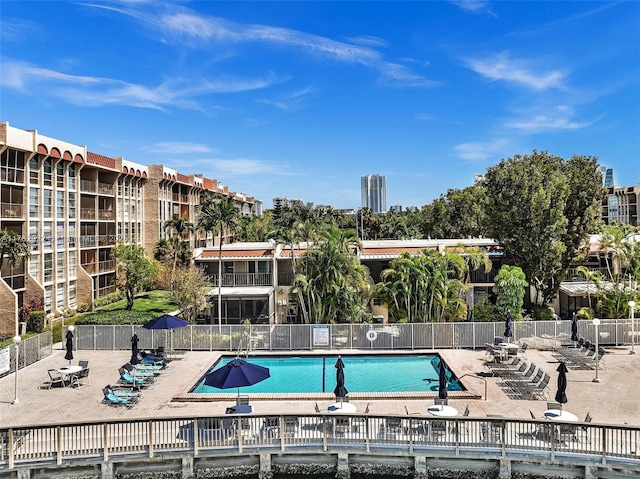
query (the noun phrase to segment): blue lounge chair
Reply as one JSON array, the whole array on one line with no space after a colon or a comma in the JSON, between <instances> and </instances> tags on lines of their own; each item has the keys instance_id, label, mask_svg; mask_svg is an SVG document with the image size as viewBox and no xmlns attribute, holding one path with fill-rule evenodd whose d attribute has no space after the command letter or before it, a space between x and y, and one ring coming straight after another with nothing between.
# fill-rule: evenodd
<instances>
[{"instance_id":1,"label":"blue lounge chair","mask_svg":"<svg viewBox=\"0 0 640 479\"><path fill-rule=\"evenodd\" d=\"M146 386L152 381L152 378L143 378L133 377L125 368L119 368L120 376L119 383L128 385L133 386L138 388Z\"/></svg>"},{"instance_id":2,"label":"blue lounge chair","mask_svg":"<svg viewBox=\"0 0 640 479\"><path fill-rule=\"evenodd\" d=\"M127 363L122 367L127 370L132 376L140 378L152 378L156 376L160 372L151 370L151 371L140 369L135 367L129 363Z\"/></svg>"},{"instance_id":3,"label":"blue lounge chair","mask_svg":"<svg viewBox=\"0 0 640 479\"><path fill-rule=\"evenodd\" d=\"M141 360L141 364L153 365L158 366L164 366L165 362L164 358L150 354L145 354Z\"/></svg>"},{"instance_id":4,"label":"blue lounge chair","mask_svg":"<svg viewBox=\"0 0 640 479\"><path fill-rule=\"evenodd\" d=\"M111 393L118 397L127 398L136 398L140 397L141 393L137 391L135 391L128 389L122 389L114 388L110 385L107 385L103 390L103 394Z\"/></svg>"},{"instance_id":5,"label":"blue lounge chair","mask_svg":"<svg viewBox=\"0 0 640 479\"><path fill-rule=\"evenodd\" d=\"M117 406L125 406L129 408L133 406L137 400L136 398L127 398L116 396L115 394L108 392L104 393L104 398L102 402L108 405Z\"/></svg>"}]
</instances>

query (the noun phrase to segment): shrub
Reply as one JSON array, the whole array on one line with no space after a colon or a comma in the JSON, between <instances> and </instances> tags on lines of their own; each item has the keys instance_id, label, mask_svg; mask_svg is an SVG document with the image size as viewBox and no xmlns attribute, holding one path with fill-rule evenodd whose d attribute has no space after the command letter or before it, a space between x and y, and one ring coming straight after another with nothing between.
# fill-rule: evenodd
<instances>
[{"instance_id":1,"label":"shrub","mask_svg":"<svg viewBox=\"0 0 640 479\"><path fill-rule=\"evenodd\" d=\"M77 312L80 313L85 313L91 311L92 308L90 303L82 303L78 305Z\"/></svg>"},{"instance_id":2,"label":"shrub","mask_svg":"<svg viewBox=\"0 0 640 479\"><path fill-rule=\"evenodd\" d=\"M39 333L43 331L44 327L45 315L45 311L39 310L34 310L29 313L28 329L32 332Z\"/></svg>"},{"instance_id":3,"label":"shrub","mask_svg":"<svg viewBox=\"0 0 640 479\"><path fill-rule=\"evenodd\" d=\"M474 321L481 322L490 322L495 320L498 315L498 311L495 305L490 302L486 297L485 299L475 305L473 311L473 317Z\"/></svg>"},{"instance_id":4,"label":"shrub","mask_svg":"<svg viewBox=\"0 0 640 479\"><path fill-rule=\"evenodd\" d=\"M555 311L550 306L533 305L532 307L534 319L539 320L553 320L555 316Z\"/></svg>"},{"instance_id":5,"label":"shrub","mask_svg":"<svg viewBox=\"0 0 640 479\"><path fill-rule=\"evenodd\" d=\"M75 316L76 314L76 310L72 308L67 308L63 310L63 317L66 318L70 318Z\"/></svg>"},{"instance_id":6,"label":"shrub","mask_svg":"<svg viewBox=\"0 0 640 479\"><path fill-rule=\"evenodd\" d=\"M137 311L116 310L112 311L100 311L83 315L74 323L78 325L106 325L129 324L143 324L157 317L158 316L156 312L144 311L145 312Z\"/></svg>"},{"instance_id":7,"label":"shrub","mask_svg":"<svg viewBox=\"0 0 640 479\"><path fill-rule=\"evenodd\" d=\"M100 307L105 306L119 301L125 298L125 293L119 290L99 298L94 301L94 307Z\"/></svg>"}]
</instances>

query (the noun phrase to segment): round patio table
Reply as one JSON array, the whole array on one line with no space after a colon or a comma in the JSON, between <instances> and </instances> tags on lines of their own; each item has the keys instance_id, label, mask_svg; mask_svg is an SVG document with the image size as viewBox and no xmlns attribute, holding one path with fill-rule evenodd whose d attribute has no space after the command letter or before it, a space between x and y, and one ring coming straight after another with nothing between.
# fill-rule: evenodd
<instances>
[{"instance_id":1,"label":"round patio table","mask_svg":"<svg viewBox=\"0 0 640 479\"><path fill-rule=\"evenodd\" d=\"M349 402L336 402L328 406L327 410L329 413L340 414L345 414L356 413L357 409L356 405Z\"/></svg>"},{"instance_id":2,"label":"round patio table","mask_svg":"<svg viewBox=\"0 0 640 479\"><path fill-rule=\"evenodd\" d=\"M431 414L435 416L446 417L452 417L458 415L458 410L452 406L444 405L433 405L426 410Z\"/></svg>"},{"instance_id":3,"label":"round patio table","mask_svg":"<svg viewBox=\"0 0 640 479\"><path fill-rule=\"evenodd\" d=\"M554 421L578 422L578 417L572 413L564 410L555 409L551 409L544 412L544 416L548 419Z\"/></svg>"}]
</instances>

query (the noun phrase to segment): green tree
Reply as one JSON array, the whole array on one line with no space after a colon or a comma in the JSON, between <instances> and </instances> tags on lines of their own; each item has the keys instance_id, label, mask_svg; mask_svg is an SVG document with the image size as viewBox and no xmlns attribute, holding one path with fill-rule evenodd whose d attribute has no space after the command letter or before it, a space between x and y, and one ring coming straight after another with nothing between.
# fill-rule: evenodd
<instances>
[{"instance_id":1,"label":"green tree","mask_svg":"<svg viewBox=\"0 0 640 479\"><path fill-rule=\"evenodd\" d=\"M20 265L24 258L30 258L31 254L31 243L25 238L11 230L3 229L0 232L0 272L6 261L12 269Z\"/></svg>"},{"instance_id":2,"label":"green tree","mask_svg":"<svg viewBox=\"0 0 640 479\"><path fill-rule=\"evenodd\" d=\"M183 318L193 323L200 312L206 308L207 304L207 295L211 287L207 275L195 267L191 266L179 268L173 288L169 297L179 306Z\"/></svg>"},{"instance_id":3,"label":"green tree","mask_svg":"<svg viewBox=\"0 0 640 479\"><path fill-rule=\"evenodd\" d=\"M172 264L170 284L173 289L176 268L178 264L178 259L180 255L184 259L187 255L190 259L190 249L187 242L183 241L183 235L190 233L194 231L194 224L183 218L177 216L164 222L164 228L167 233L175 232L175 235L171 235L167 241L172 250L173 262ZM188 255L184 254L188 251Z\"/></svg>"},{"instance_id":4,"label":"green tree","mask_svg":"<svg viewBox=\"0 0 640 479\"><path fill-rule=\"evenodd\" d=\"M232 198L228 197L219 197L207 195L199 208L197 220L197 228L202 231L211 232L219 237L218 276L217 282L218 290L218 322L220 329L222 324L222 249L224 234L227 232L232 235L239 223L240 213Z\"/></svg>"},{"instance_id":5,"label":"green tree","mask_svg":"<svg viewBox=\"0 0 640 479\"><path fill-rule=\"evenodd\" d=\"M157 269L153 262L147 257L144 248L136 245L127 245L123 243L119 243L114 249L113 254L117 262L116 271L116 277L119 288L125 292L127 303L126 310L131 310L134 303L135 294L140 291L151 286L155 280L157 273Z\"/></svg>"},{"instance_id":6,"label":"green tree","mask_svg":"<svg viewBox=\"0 0 640 479\"><path fill-rule=\"evenodd\" d=\"M486 216L490 236L496 239L504 249L505 255L523 270L536 292L535 304L549 303L557 294L560 283L565 275L571 260L576 257L580 245L585 243L589 230L593 231L597 220L595 204L601 202L601 178L595 159L584 157L574 157L567 163L560 157L533 150L533 154L523 156L517 155L488 169L483 183L486 190ZM571 195L578 195L579 199L572 199Z\"/></svg>"},{"instance_id":7,"label":"green tree","mask_svg":"<svg viewBox=\"0 0 640 479\"><path fill-rule=\"evenodd\" d=\"M501 317L506 317L507 312L510 311L514 319L523 319L522 310L526 288L528 285L525 274L522 269L516 266L503 265L494 280L495 284L492 290L497 294L496 303L496 309Z\"/></svg>"}]
</instances>

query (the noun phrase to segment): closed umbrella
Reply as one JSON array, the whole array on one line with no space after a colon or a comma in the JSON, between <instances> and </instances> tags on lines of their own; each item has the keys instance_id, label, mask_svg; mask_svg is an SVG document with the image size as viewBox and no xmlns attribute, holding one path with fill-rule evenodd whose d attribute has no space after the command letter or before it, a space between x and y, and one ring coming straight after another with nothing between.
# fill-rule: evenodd
<instances>
[{"instance_id":1,"label":"closed umbrella","mask_svg":"<svg viewBox=\"0 0 640 479\"><path fill-rule=\"evenodd\" d=\"M567 381L566 374L568 371L566 366L564 362L560 362L557 371L559 372L557 382L557 392L555 396L555 401L561 404L561 405L568 402L566 394Z\"/></svg>"},{"instance_id":2,"label":"closed umbrella","mask_svg":"<svg viewBox=\"0 0 640 479\"><path fill-rule=\"evenodd\" d=\"M440 361L439 368L439 388L438 397L443 400L447 399L448 394L447 389L447 384L446 371L444 363L441 359Z\"/></svg>"},{"instance_id":3,"label":"closed umbrella","mask_svg":"<svg viewBox=\"0 0 640 479\"><path fill-rule=\"evenodd\" d=\"M64 359L65 359L69 361L69 365L71 365L71 361L73 360L73 334L72 332L71 327L67 330L66 337L66 353Z\"/></svg>"},{"instance_id":4,"label":"closed umbrella","mask_svg":"<svg viewBox=\"0 0 640 479\"><path fill-rule=\"evenodd\" d=\"M235 358L223 366L213 371L205 376L204 384L221 389L238 388L238 396L240 392L240 387L250 386L260 382L270 377L270 373L268 368L250 363L240 358Z\"/></svg>"},{"instance_id":5,"label":"closed umbrella","mask_svg":"<svg viewBox=\"0 0 640 479\"><path fill-rule=\"evenodd\" d=\"M579 340L578 333L578 321L577 316L575 312L573 312L571 322L571 334L572 332L571 340L575 342ZM575 343L574 346L575 348Z\"/></svg>"},{"instance_id":6,"label":"closed umbrella","mask_svg":"<svg viewBox=\"0 0 640 479\"><path fill-rule=\"evenodd\" d=\"M512 328L512 324L513 320L510 310L507 313L506 317L505 328L504 337L509 338L513 336Z\"/></svg>"},{"instance_id":7,"label":"closed umbrella","mask_svg":"<svg viewBox=\"0 0 640 479\"><path fill-rule=\"evenodd\" d=\"M138 344L139 340L138 335L134 333L131 339L132 346L131 347L131 351L132 355L130 361L131 365L135 365L139 363L138 352Z\"/></svg>"},{"instance_id":8,"label":"closed umbrella","mask_svg":"<svg viewBox=\"0 0 640 479\"><path fill-rule=\"evenodd\" d=\"M343 399L349 394L345 386L344 365L340 355L335 365L337 370L336 373L336 386L334 390L334 394L336 398L340 398L341 405L343 401Z\"/></svg>"}]
</instances>

